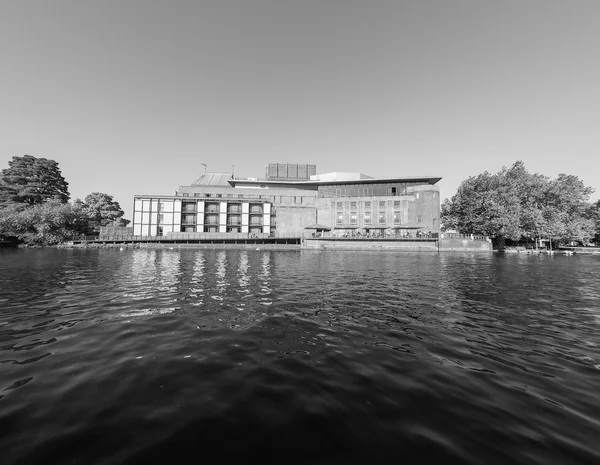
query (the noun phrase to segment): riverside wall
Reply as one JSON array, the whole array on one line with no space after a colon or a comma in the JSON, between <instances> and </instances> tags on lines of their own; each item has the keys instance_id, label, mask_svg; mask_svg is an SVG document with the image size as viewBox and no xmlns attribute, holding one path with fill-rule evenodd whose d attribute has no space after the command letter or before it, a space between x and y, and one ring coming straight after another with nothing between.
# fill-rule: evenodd
<instances>
[{"instance_id":1,"label":"riverside wall","mask_svg":"<svg viewBox=\"0 0 600 465\"><path fill-rule=\"evenodd\" d=\"M477 252L492 252L492 243L488 240L476 240L468 238L443 238L439 240L439 251L454 251Z\"/></svg>"},{"instance_id":2,"label":"riverside wall","mask_svg":"<svg viewBox=\"0 0 600 465\"><path fill-rule=\"evenodd\" d=\"M398 251L421 252L457 251L492 253L492 246L491 242L484 240L476 240L467 238L457 239L436 239L438 238L416 240L404 239L354 239L314 238L304 238L301 245L303 249L324 250L330 249L335 250L383 250Z\"/></svg>"}]
</instances>

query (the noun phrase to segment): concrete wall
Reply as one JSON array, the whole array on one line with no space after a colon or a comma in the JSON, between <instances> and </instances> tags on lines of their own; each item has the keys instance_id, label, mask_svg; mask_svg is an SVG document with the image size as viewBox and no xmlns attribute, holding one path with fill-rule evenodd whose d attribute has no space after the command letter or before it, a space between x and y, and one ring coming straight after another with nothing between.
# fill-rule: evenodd
<instances>
[{"instance_id":1,"label":"concrete wall","mask_svg":"<svg viewBox=\"0 0 600 465\"><path fill-rule=\"evenodd\" d=\"M445 238L439 240L439 251L458 251L481 252L492 252L492 245L491 241L473 240L466 238L458 239L451 239Z\"/></svg>"},{"instance_id":2,"label":"concrete wall","mask_svg":"<svg viewBox=\"0 0 600 465\"><path fill-rule=\"evenodd\" d=\"M304 236L305 226L315 224L316 212L315 207L298 205L284 205L280 204L273 207L275 214L270 220L275 223L276 237L300 237Z\"/></svg>"},{"instance_id":3,"label":"concrete wall","mask_svg":"<svg viewBox=\"0 0 600 465\"><path fill-rule=\"evenodd\" d=\"M492 245L490 241L472 240L467 238L461 239L417 240L413 241L409 240L353 240L349 239L339 240L335 240L304 238L302 242L302 247L308 249L374 250L417 251L429 251L436 252L453 251L492 253Z\"/></svg>"},{"instance_id":4,"label":"concrete wall","mask_svg":"<svg viewBox=\"0 0 600 465\"><path fill-rule=\"evenodd\" d=\"M328 240L305 238L302 243L302 248L320 250L328 249L341 250L379 250L402 251L417 251L438 252L437 241L399 241L377 240L368 241L364 240Z\"/></svg>"}]
</instances>

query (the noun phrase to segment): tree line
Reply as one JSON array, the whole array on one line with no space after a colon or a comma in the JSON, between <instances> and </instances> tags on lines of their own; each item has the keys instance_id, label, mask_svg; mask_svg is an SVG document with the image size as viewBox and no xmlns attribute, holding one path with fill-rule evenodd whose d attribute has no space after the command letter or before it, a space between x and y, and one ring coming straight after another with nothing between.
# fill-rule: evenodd
<instances>
[{"instance_id":1,"label":"tree line","mask_svg":"<svg viewBox=\"0 0 600 465\"><path fill-rule=\"evenodd\" d=\"M463 234L479 234L491 237L498 246L502 247L507 239L514 241L546 239L559 244L575 241L586 244L592 241L600 242L600 200L590 204L589 199L594 190L586 186L575 175L559 174L557 178L552 179L537 173L529 173L521 160L509 167L505 167L496 174L485 172L476 176L470 177L462 182L454 196L444 201L441 207L441 221L445 230L454 229Z\"/></svg>"},{"instance_id":2,"label":"tree line","mask_svg":"<svg viewBox=\"0 0 600 465\"><path fill-rule=\"evenodd\" d=\"M31 245L52 245L62 243L76 236L97 234L103 225L126 226L130 221L123 218L124 213L118 202L114 201L112 196L104 193L96 192L87 195L84 200L77 199L71 203L67 180L63 177L57 161L25 155L21 157L14 156L7 169L0 171L0 239Z\"/></svg>"}]
</instances>

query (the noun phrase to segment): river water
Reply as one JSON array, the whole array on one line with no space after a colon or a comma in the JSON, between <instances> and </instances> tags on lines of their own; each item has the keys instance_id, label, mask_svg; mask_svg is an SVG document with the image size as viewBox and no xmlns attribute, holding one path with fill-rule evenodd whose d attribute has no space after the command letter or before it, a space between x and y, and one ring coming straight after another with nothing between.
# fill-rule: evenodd
<instances>
[{"instance_id":1,"label":"river water","mask_svg":"<svg viewBox=\"0 0 600 465\"><path fill-rule=\"evenodd\" d=\"M25 249L0 251L0 460L1 464L104 463L179 463L346 464L350 463L481 464L600 464L600 256L585 256L196 249L150 250Z\"/></svg>"}]
</instances>

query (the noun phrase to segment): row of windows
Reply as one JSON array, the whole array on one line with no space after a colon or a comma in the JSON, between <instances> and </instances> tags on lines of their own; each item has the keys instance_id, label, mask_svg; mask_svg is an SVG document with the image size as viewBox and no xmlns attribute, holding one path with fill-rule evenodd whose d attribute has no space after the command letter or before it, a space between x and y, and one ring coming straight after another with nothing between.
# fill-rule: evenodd
<instances>
[{"instance_id":1,"label":"row of windows","mask_svg":"<svg viewBox=\"0 0 600 465\"><path fill-rule=\"evenodd\" d=\"M318 195L323 198L342 197L360 197L383 196L391 196L406 195L408 187L427 185L427 183L419 182L406 182L402 183L391 183L357 184L328 185L318 186Z\"/></svg>"},{"instance_id":2,"label":"row of windows","mask_svg":"<svg viewBox=\"0 0 600 465\"><path fill-rule=\"evenodd\" d=\"M365 201L363 204L365 210L369 210L373 207L385 208L387 201L370 202L372 201ZM354 201L349 202L349 208L353 210L357 209L358 202ZM343 210L345 202L336 202L336 210ZM401 207L401 201L393 201L393 207L397 209ZM348 204L348 202L345 203Z\"/></svg>"},{"instance_id":3,"label":"row of windows","mask_svg":"<svg viewBox=\"0 0 600 465\"><path fill-rule=\"evenodd\" d=\"M221 211L220 207L221 207L220 203L214 203L206 202L204 206L204 213L220 213ZM231 203L227 205L227 210L226 210L228 214L242 214L242 203ZM197 203L188 203L184 202L182 205L182 212L187 213L195 213L197 210ZM263 204L249 204L249 214L263 214Z\"/></svg>"},{"instance_id":4,"label":"row of windows","mask_svg":"<svg viewBox=\"0 0 600 465\"><path fill-rule=\"evenodd\" d=\"M386 208L386 202L392 202L390 201L364 201L363 203L364 209L370 209L373 207L377 206L380 208ZM356 209L358 204L359 203L356 201L336 202L336 210L343 210L345 204L347 205L349 204L350 209ZM401 201L393 201L393 208L401 208ZM418 192L414 194L416 198L421 198L422 193ZM437 198L437 192L431 192L433 198Z\"/></svg>"},{"instance_id":5,"label":"row of windows","mask_svg":"<svg viewBox=\"0 0 600 465\"><path fill-rule=\"evenodd\" d=\"M378 212L377 223L381 225L386 224L386 219L387 217L386 212ZM401 211L393 211L393 224L401 224ZM363 216L363 224L367 225L372 223L372 219L371 212L365 212ZM354 225L358 224L358 213L354 211L350 213L350 221L349 223ZM344 214L338 212L336 219L336 224L344 224ZM423 217L419 216L417 218L417 222L421 222Z\"/></svg>"},{"instance_id":6,"label":"row of windows","mask_svg":"<svg viewBox=\"0 0 600 465\"><path fill-rule=\"evenodd\" d=\"M387 223L386 218L387 217L386 212L379 212L377 219L377 224L381 225L385 225ZM393 225L401 225L401 212L395 211L393 214ZM350 212L350 219L349 224L354 225L358 225L358 217L357 212ZM373 224L370 212L364 212L363 223L365 225L369 225ZM336 224L340 225L345 223L343 214L338 214L336 218ZM416 223L422 223L423 219L421 215L416 216ZM434 218L432 222L434 228L437 224L437 219Z\"/></svg>"},{"instance_id":7,"label":"row of windows","mask_svg":"<svg viewBox=\"0 0 600 465\"><path fill-rule=\"evenodd\" d=\"M286 196L264 195L227 194L213 193L214 194L206 193L185 193L181 193L182 197L211 198L234 198L241 199L245 198L254 199L260 199L269 200L273 203L292 204L301 204L306 203L303 196Z\"/></svg>"},{"instance_id":8,"label":"row of windows","mask_svg":"<svg viewBox=\"0 0 600 465\"><path fill-rule=\"evenodd\" d=\"M203 225L198 232L213 233L217 233L221 230L218 225ZM196 226L181 226L181 232L185 232L190 233L197 232L197 228ZM263 228L261 227L249 227L249 234L263 234ZM227 226L226 232L230 232L237 233L241 232L241 227L233 225L235 226ZM162 235L162 230L163 229L159 228L159 235Z\"/></svg>"}]
</instances>

